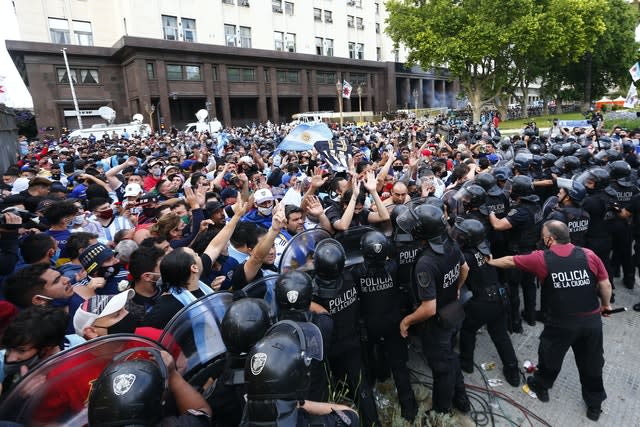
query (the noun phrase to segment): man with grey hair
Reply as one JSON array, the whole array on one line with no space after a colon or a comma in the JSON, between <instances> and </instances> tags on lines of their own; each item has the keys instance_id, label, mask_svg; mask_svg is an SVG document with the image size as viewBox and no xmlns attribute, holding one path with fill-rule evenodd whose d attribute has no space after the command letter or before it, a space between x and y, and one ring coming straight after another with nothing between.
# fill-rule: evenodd
<instances>
[{"instance_id":1,"label":"man with grey hair","mask_svg":"<svg viewBox=\"0 0 640 427\"><path fill-rule=\"evenodd\" d=\"M569 348L573 350L581 381L583 398L587 405L587 418L597 421L601 412L601 405L607 396L603 386L602 371L604 366L602 321L600 316L607 316L610 309L611 284L602 260L591 250L571 245L569 227L561 221L552 220L544 223L541 235L546 250L538 250L526 255L508 256L487 261L492 265L501 268L516 268L535 274L542 286L547 303L547 321L540 337L538 371L527 379L527 383L541 401L545 402L549 400L548 389L552 387L561 369L564 357Z\"/></svg>"}]
</instances>

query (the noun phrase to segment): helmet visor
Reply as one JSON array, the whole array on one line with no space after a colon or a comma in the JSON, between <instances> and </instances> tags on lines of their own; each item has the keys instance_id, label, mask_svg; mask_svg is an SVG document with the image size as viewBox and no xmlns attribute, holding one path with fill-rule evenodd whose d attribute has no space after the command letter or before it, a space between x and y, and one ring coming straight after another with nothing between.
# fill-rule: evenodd
<instances>
[{"instance_id":1,"label":"helmet visor","mask_svg":"<svg viewBox=\"0 0 640 427\"><path fill-rule=\"evenodd\" d=\"M296 336L299 341L304 357L320 361L323 361L323 339L320 329L315 324L308 322L296 322L288 320L284 320L277 323L270 328L265 335L278 332L278 333L291 334Z\"/></svg>"},{"instance_id":2,"label":"helmet visor","mask_svg":"<svg viewBox=\"0 0 640 427\"><path fill-rule=\"evenodd\" d=\"M396 223L400 229L407 233L411 234L412 232L418 224L418 220L415 214L411 208L401 214L396 218Z\"/></svg>"}]
</instances>

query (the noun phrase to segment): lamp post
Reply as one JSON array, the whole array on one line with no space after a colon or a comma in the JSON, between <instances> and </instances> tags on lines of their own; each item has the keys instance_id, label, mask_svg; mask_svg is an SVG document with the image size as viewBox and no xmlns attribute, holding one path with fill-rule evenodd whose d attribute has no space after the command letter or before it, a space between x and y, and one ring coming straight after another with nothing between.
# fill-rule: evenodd
<instances>
[{"instance_id":1,"label":"lamp post","mask_svg":"<svg viewBox=\"0 0 640 427\"><path fill-rule=\"evenodd\" d=\"M78 123L79 129L83 129L83 125L81 116L74 87L73 80L70 69L66 53L66 48L62 48L61 50L63 54L67 76L69 81L70 89L75 110Z\"/></svg>"},{"instance_id":2,"label":"lamp post","mask_svg":"<svg viewBox=\"0 0 640 427\"><path fill-rule=\"evenodd\" d=\"M149 117L149 124L151 129L151 133L155 132L154 131L153 126L153 113L154 113L156 109L155 105L151 104L145 104L145 110Z\"/></svg>"},{"instance_id":3,"label":"lamp post","mask_svg":"<svg viewBox=\"0 0 640 427\"><path fill-rule=\"evenodd\" d=\"M343 125L343 112L342 95L342 91L343 87L341 82L337 80L336 84L336 88L338 99L339 106L340 120L340 128L342 131Z\"/></svg>"},{"instance_id":4,"label":"lamp post","mask_svg":"<svg viewBox=\"0 0 640 427\"><path fill-rule=\"evenodd\" d=\"M416 118L417 120L418 116L417 113L418 101L418 97L419 93L418 89L414 89L413 91L414 103L414 110Z\"/></svg>"},{"instance_id":5,"label":"lamp post","mask_svg":"<svg viewBox=\"0 0 640 427\"><path fill-rule=\"evenodd\" d=\"M212 103L208 98L205 104L205 105L205 106L208 113L207 120L208 122L209 132L211 135L211 117Z\"/></svg>"},{"instance_id":6,"label":"lamp post","mask_svg":"<svg viewBox=\"0 0 640 427\"><path fill-rule=\"evenodd\" d=\"M360 123L364 122L363 121L362 110L362 105L361 98L363 91L362 84L361 84L357 86L357 91L359 102L359 109Z\"/></svg>"}]
</instances>

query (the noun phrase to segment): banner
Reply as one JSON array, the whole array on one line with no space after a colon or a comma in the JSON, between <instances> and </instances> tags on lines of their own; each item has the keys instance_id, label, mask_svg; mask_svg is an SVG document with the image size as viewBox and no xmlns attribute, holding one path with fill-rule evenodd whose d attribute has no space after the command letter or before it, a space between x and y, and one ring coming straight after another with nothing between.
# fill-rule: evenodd
<instances>
[{"instance_id":1,"label":"banner","mask_svg":"<svg viewBox=\"0 0 640 427\"><path fill-rule=\"evenodd\" d=\"M565 128L573 128L571 127L586 128L591 126L591 124L587 121L589 120L560 120L558 123L559 126Z\"/></svg>"},{"instance_id":2,"label":"banner","mask_svg":"<svg viewBox=\"0 0 640 427\"><path fill-rule=\"evenodd\" d=\"M307 124L303 123L295 127L283 140L276 149L276 152L281 150L290 151L308 151L312 149L317 141L325 141L333 139L333 134L326 124L322 123Z\"/></svg>"},{"instance_id":3,"label":"banner","mask_svg":"<svg viewBox=\"0 0 640 427\"><path fill-rule=\"evenodd\" d=\"M344 80L343 82L343 86L342 93L343 98L350 99L350 98L352 91L352 87L350 83L348 81Z\"/></svg>"},{"instance_id":4,"label":"banner","mask_svg":"<svg viewBox=\"0 0 640 427\"><path fill-rule=\"evenodd\" d=\"M624 103L624 107L627 108L631 108L635 107L636 103L637 103L638 99L637 89L633 83L630 86L629 90Z\"/></svg>"},{"instance_id":5,"label":"banner","mask_svg":"<svg viewBox=\"0 0 640 427\"><path fill-rule=\"evenodd\" d=\"M343 172L348 170L348 161L352 154L351 151L351 146L347 144L343 137L339 139L324 141L318 141L314 143L314 147L321 157L324 160L328 163L333 171L338 172Z\"/></svg>"},{"instance_id":6,"label":"banner","mask_svg":"<svg viewBox=\"0 0 640 427\"><path fill-rule=\"evenodd\" d=\"M633 82L640 80L640 63L638 62L637 62L629 69Z\"/></svg>"}]
</instances>

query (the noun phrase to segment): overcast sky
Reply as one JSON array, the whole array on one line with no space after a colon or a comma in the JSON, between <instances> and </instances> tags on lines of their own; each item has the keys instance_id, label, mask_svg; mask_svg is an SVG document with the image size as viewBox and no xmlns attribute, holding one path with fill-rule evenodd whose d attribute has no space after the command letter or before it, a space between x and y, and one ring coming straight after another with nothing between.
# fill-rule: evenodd
<instances>
[{"instance_id":1,"label":"overcast sky","mask_svg":"<svg viewBox=\"0 0 640 427\"><path fill-rule=\"evenodd\" d=\"M19 39L18 27L13 6L11 0L0 0L0 15L2 18L2 23L0 26L0 75L5 77L4 85L6 93L5 104L11 107L18 108L32 108L33 104L32 99L9 55L6 49L5 42L6 39Z\"/></svg>"}]
</instances>

